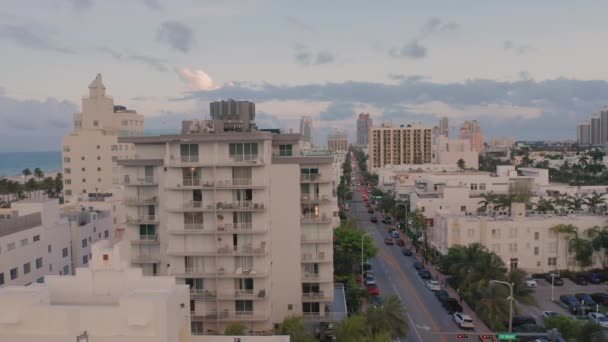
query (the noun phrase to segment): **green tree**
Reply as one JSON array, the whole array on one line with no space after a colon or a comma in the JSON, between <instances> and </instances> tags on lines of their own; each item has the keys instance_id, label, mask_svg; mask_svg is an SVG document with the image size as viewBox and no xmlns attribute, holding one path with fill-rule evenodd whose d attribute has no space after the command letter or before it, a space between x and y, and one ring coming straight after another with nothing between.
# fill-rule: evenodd
<instances>
[{"instance_id":1,"label":"green tree","mask_svg":"<svg viewBox=\"0 0 608 342\"><path fill-rule=\"evenodd\" d=\"M32 175L32 173L30 169L29 168L25 168L27 169L22 170L22 174L24 175L24 182L27 181L27 177Z\"/></svg>"},{"instance_id":2,"label":"green tree","mask_svg":"<svg viewBox=\"0 0 608 342\"><path fill-rule=\"evenodd\" d=\"M481 212L486 212L488 208L489 207L493 207L496 203L497 199L497 195L492 192L488 192L490 193L485 193L481 194L482 199L477 204L481 206L477 210Z\"/></svg>"},{"instance_id":3,"label":"green tree","mask_svg":"<svg viewBox=\"0 0 608 342\"><path fill-rule=\"evenodd\" d=\"M383 298L383 306L369 306L365 314L369 331L371 336L375 336L384 333L389 333L392 338L405 337L409 331L409 326L405 317L405 310L401 302L397 296L393 295Z\"/></svg>"},{"instance_id":4,"label":"green tree","mask_svg":"<svg viewBox=\"0 0 608 342\"><path fill-rule=\"evenodd\" d=\"M358 314L349 317L344 320L337 325L335 330L336 340L338 342L367 342L369 338L368 333L366 318L362 314Z\"/></svg>"},{"instance_id":5,"label":"green tree","mask_svg":"<svg viewBox=\"0 0 608 342\"><path fill-rule=\"evenodd\" d=\"M226 328L224 332L224 335L231 336L241 336L246 334L248 329L248 327L242 322L234 322L229 324Z\"/></svg>"},{"instance_id":6,"label":"green tree","mask_svg":"<svg viewBox=\"0 0 608 342\"><path fill-rule=\"evenodd\" d=\"M550 199L545 199L541 197L538 201L536 205L536 210L543 212L551 211L555 211L555 208L553 200L549 198Z\"/></svg>"},{"instance_id":7,"label":"green tree","mask_svg":"<svg viewBox=\"0 0 608 342\"><path fill-rule=\"evenodd\" d=\"M585 204L586 199L585 195L580 194L576 194L572 196L569 196L568 201L568 209L573 210L581 210L583 204Z\"/></svg>"},{"instance_id":8,"label":"green tree","mask_svg":"<svg viewBox=\"0 0 608 342\"><path fill-rule=\"evenodd\" d=\"M547 318L543 321L546 329L557 329L560 333L567 341L572 342L584 341L589 342L597 342L604 341L601 335L602 333L602 329L600 325L589 321L583 321L564 315L560 315L552 318Z\"/></svg>"},{"instance_id":9,"label":"green tree","mask_svg":"<svg viewBox=\"0 0 608 342\"><path fill-rule=\"evenodd\" d=\"M35 168L34 172L34 176L39 180L41 180L44 176L44 172L39 168Z\"/></svg>"},{"instance_id":10,"label":"green tree","mask_svg":"<svg viewBox=\"0 0 608 342\"><path fill-rule=\"evenodd\" d=\"M604 193L600 194L594 191L591 196L587 197L584 199L584 203L588 208L589 212L594 212L601 206L606 205L606 199L602 197L605 195Z\"/></svg>"},{"instance_id":11,"label":"green tree","mask_svg":"<svg viewBox=\"0 0 608 342\"><path fill-rule=\"evenodd\" d=\"M310 335L309 335L305 326L304 321L302 316L291 316L285 318L279 326L277 333L279 335L289 335L292 342L313 342L316 340Z\"/></svg>"},{"instance_id":12,"label":"green tree","mask_svg":"<svg viewBox=\"0 0 608 342\"><path fill-rule=\"evenodd\" d=\"M365 232L360 230L356 229L356 222L353 218L346 221L334 230L334 272L336 276L345 276L351 274L354 270L353 266L360 264L361 252L361 242L363 238L363 249L364 259L368 259L374 257L378 251L374 245L372 239L369 235L364 237Z\"/></svg>"},{"instance_id":13,"label":"green tree","mask_svg":"<svg viewBox=\"0 0 608 342\"><path fill-rule=\"evenodd\" d=\"M515 300L526 305L530 306L532 305L537 306L538 304L534 296L534 290L526 286L524 279L526 275L524 271L517 269L512 269L507 275L507 281L513 285L513 292Z\"/></svg>"},{"instance_id":14,"label":"green tree","mask_svg":"<svg viewBox=\"0 0 608 342\"><path fill-rule=\"evenodd\" d=\"M574 254L577 265L582 269L584 269L592 265L593 247L591 241L578 237L578 233L577 233L569 240L568 247L569 252Z\"/></svg>"},{"instance_id":15,"label":"green tree","mask_svg":"<svg viewBox=\"0 0 608 342\"><path fill-rule=\"evenodd\" d=\"M608 260L608 227L606 226L602 227L596 226L586 230L585 234L591 239L591 243L594 251L598 253L603 267L604 269L607 268Z\"/></svg>"},{"instance_id":16,"label":"green tree","mask_svg":"<svg viewBox=\"0 0 608 342\"><path fill-rule=\"evenodd\" d=\"M556 242L557 240L557 245L556 247L559 252L559 243L560 234L566 235L566 240L568 240L573 236L577 234L578 228L575 226L571 224L559 224L549 228L552 232L556 233L557 237ZM559 260L557 260L556 267L557 268L558 263L559 265ZM557 253L559 259L559 253L558 254Z\"/></svg>"},{"instance_id":17,"label":"green tree","mask_svg":"<svg viewBox=\"0 0 608 342\"><path fill-rule=\"evenodd\" d=\"M505 286L490 286L483 288L480 298L475 306L475 311L491 330L498 331L502 331L506 330L505 327L504 322L508 321L510 307L507 298L509 294Z\"/></svg>"},{"instance_id":18,"label":"green tree","mask_svg":"<svg viewBox=\"0 0 608 342\"><path fill-rule=\"evenodd\" d=\"M457 165L460 170L464 170L466 166L465 162L462 158L457 161Z\"/></svg>"}]
</instances>

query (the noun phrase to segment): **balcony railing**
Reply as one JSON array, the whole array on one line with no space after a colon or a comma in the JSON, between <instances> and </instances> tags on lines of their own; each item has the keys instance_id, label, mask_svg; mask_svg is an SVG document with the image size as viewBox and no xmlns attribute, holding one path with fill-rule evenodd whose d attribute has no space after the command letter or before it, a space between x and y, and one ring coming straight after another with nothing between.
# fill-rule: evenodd
<instances>
[{"instance_id":1,"label":"balcony railing","mask_svg":"<svg viewBox=\"0 0 608 342\"><path fill-rule=\"evenodd\" d=\"M158 199L155 195L154 197L146 198L125 198L123 201L125 205L154 205L158 204Z\"/></svg>"},{"instance_id":2,"label":"balcony railing","mask_svg":"<svg viewBox=\"0 0 608 342\"><path fill-rule=\"evenodd\" d=\"M210 209L223 210L235 210L233 209L242 210L264 210L264 203L259 203L251 201L235 201L231 202L217 202L214 208L206 207Z\"/></svg>"},{"instance_id":3,"label":"balcony railing","mask_svg":"<svg viewBox=\"0 0 608 342\"><path fill-rule=\"evenodd\" d=\"M180 155L180 162L185 163L195 163L199 162L199 156L197 155Z\"/></svg>"},{"instance_id":4,"label":"balcony railing","mask_svg":"<svg viewBox=\"0 0 608 342\"><path fill-rule=\"evenodd\" d=\"M140 234L138 238L139 240L140 241L158 242L158 235L156 234L148 234L142 235Z\"/></svg>"},{"instance_id":5,"label":"balcony railing","mask_svg":"<svg viewBox=\"0 0 608 342\"><path fill-rule=\"evenodd\" d=\"M318 173L304 174L303 172L301 175L301 182L328 182L329 180L328 178L324 177L322 177L322 174Z\"/></svg>"},{"instance_id":6,"label":"balcony railing","mask_svg":"<svg viewBox=\"0 0 608 342\"><path fill-rule=\"evenodd\" d=\"M203 313L194 311L190 313L193 321L264 321L269 319L268 313L264 311L232 311L227 310L219 312L213 311Z\"/></svg>"},{"instance_id":7,"label":"balcony railing","mask_svg":"<svg viewBox=\"0 0 608 342\"><path fill-rule=\"evenodd\" d=\"M201 201L196 201L190 200L192 201L186 201L183 206L184 210L192 210L203 209L203 202Z\"/></svg>"},{"instance_id":8,"label":"balcony railing","mask_svg":"<svg viewBox=\"0 0 608 342\"><path fill-rule=\"evenodd\" d=\"M306 253L302 254L302 261L309 262L326 262L324 261L330 262L329 258L326 258L326 256L324 252L321 252L317 253Z\"/></svg>"},{"instance_id":9,"label":"balcony railing","mask_svg":"<svg viewBox=\"0 0 608 342\"><path fill-rule=\"evenodd\" d=\"M243 187L254 187L263 186L258 184L254 184L252 178L234 178L230 179L214 181L204 181L202 184L203 187L214 188L220 188Z\"/></svg>"},{"instance_id":10,"label":"balcony railing","mask_svg":"<svg viewBox=\"0 0 608 342\"><path fill-rule=\"evenodd\" d=\"M198 223L188 223L184 224L184 229L187 230L196 230L194 231L204 230L204 226L202 222Z\"/></svg>"},{"instance_id":11,"label":"balcony railing","mask_svg":"<svg viewBox=\"0 0 608 342\"><path fill-rule=\"evenodd\" d=\"M322 290L318 292L311 292L303 293L302 295L302 299L305 300L315 300L324 299L325 297L325 296Z\"/></svg>"},{"instance_id":12,"label":"balcony railing","mask_svg":"<svg viewBox=\"0 0 608 342\"><path fill-rule=\"evenodd\" d=\"M304 194L302 195L301 196L301 200L302 202L313 203L329 203L331 198L327 195L326 195Z\"/></svg>"},{"instance_id":13,"label":"balcony railing","mask_svg":"<svg viewBox=\"0 0 608 342\"><path fill-rule=\"evenodd\" d=\"M319 242L333 242L333 236L332 236L328 234L323 234L320 233L316 234L302 234L301 237L301 241L304 242L318 243Z\"/></svg>"},{"instance_id":14,"label":"balcony railing","mask_svg":"<svg viewBox=\"0 0 608 342\"><path fill-rule=\"evenodd\" d=\"M158 219L156 215L139 215L141 216L133 217L127 216L126 220L127 224L152 224L156 223Z\"/></svg>"},{"instance_id":15,"label":"balcony railing","mask_svg":"<svg viewBox=\"0 0 608 342\"><path fill-rule=\"evenodd\" d=\"M252 223L248 222L249 223L230 223L222 224L218 225L217 230L220 231L229 231L233 230L244 231L250 231L254 228L253 227Z\"/></svg>"},{"instance_id":16,"label":"balcony railing","mask_svg":"<svg viewBox=\"0 0 608 342\"><path fill-rule=\"evenodd\" d=\"M153 176L138 177L134 178L127 175L127 176L124 177L124 185L131 186L136 186L140 185L142 186L153 185L157 185L157 183Z\"/></svg>"},{"instance_id":17,"label":"balcony railing","mask_svg":"<svg viewBox=\"0 0 608 342\"><path fill-rule=\"evenodd\" d=\"M214 270L206 270L201 267L186 267L183 272L171 272L171 275L178 277L184 277L188 278L192 277L215 278L251 278L266 277L267 273L265 269L259 268L247 268L239 267L235 269L226 270L224 267L220 267Z\"/></svg>"},{"instance_id":18,"label":"balcony railing","mask_svg":"<svg viewBox=\"0 0 608 342\"><path fill-rule=\"evenodd\" d=\"M301 216L301 222L304 223L331 223L332 221L331 216L330 218L327 214L315 215L310 214L306 214Z\"/></svg>"},{"instance_id":19,"label":"balcony railing","mask_svg":"<svg viewBox=\"0 0 608 342\"><path fill-rule=\"evenodd\" d=\"M182 185L185 186L200 186L201 184L201 179L199 178L183 178Z\"/></svg>"},{"instance_id":20,"label":"balcony railing","mask_svg":"<svg viewBox=\"0 0 608 342\"><path fill-rule=\"evenodd\" d=\"M217 294L215 290L210 290L195 288L190 288L190 294L192 298L217 298Z\"/></svg>"},{"instance_id":21,"label":"balcony railing","mask_svg":"<svg viewBox=\"0 0 608 342\"><path fill-rule=\"evenodd\" d=\"M229 156L229 160L232 162L243 163L241 162L250 163L261 163L261 159L260 161L258 154L245 154L243 155L233 155Z\"/></svg>"},{"instance_id":22,"label":"balcony railing","mask_svg":"<svg viewBox=\"0 0 608 342\"><path fill-rule=\"evenodd\" d=\"M160 258L158 255L150 254L134 254L132 258L132 262L141 264L148 263L160 263Z\"/></svg>"}]
</instances>

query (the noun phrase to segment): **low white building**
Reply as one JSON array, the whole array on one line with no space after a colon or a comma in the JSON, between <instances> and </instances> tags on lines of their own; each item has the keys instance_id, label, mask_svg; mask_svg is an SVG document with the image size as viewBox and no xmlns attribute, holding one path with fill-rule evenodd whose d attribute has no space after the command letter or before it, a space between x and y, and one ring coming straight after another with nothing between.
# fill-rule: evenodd
<instances>
[{"instance_id":1,"label":"low white building","mask_svg":"<svg viewBox=\"0 0 608 342\"><path fill-rule=\"evenodd\" d=\"M13 202L11 209L0 209L4 217L10 216L10 218L0 219L0 287L12 285L18 286L27 285L37 282L43 282L46 275L57 275L72 274L70 243L70 230L66 220L60 217L58 201L54 200L25 200Z\"/></svg>"},{"instance_id":2,"label":"low white building","mask_svg":"<svg viewBox=\"0 0 608 342\"><path fill-rule=\"evenodd\" d=\"M429 174L440 173L451 171L457 171L458 169L457 164L451 164L447 165L443 164L425 164L413 165L404 164L400 165L388 165L382 168L378 168L374 171L378 176L378 186L382 191L394 194L398 198L402 198L414 190L416 181Z\"/></svg>"},{"instance_id":3,"label":"low white building","mask_svg":"<svg viewBox=\"0 0 608 342\"><path fill-rule=\"evenodd\" d=\"M594 226L603 226L606 221L606 215L576 214L559 215L555 214L544 214L532 211L526 211L524 203L513 203L510 214L504 213L479 214L466 212L460 213L454 213L447 210L439 210L436 221L435 227L429 230L429 244L442 254L446 254L449 248L456 245L468 245L474 243L480 243L501 257L505 264L512 269L519 268L532 273L542 273L559 269L576 268L574 255L568 251L568 236L564 234L557 234L551 231L551 227L561 224L571 224L579 228L579 236L585 236L584 231ZM601 262L595 254L593 260L594 267L601 267Z\"/></svg>"}]
</instances>

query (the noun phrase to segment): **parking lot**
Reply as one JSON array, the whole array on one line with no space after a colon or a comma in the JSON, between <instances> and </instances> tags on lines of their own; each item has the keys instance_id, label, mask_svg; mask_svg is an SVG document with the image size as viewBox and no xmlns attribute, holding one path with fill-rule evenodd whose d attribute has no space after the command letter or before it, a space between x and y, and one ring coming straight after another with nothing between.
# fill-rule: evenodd
<instances>
[{"instance_id":1,"label":"parking lot","mask_svg":"<svg viewBox=\"0 0 608 342\"><path fill-rule=\"evenodd\" d=\"M520 315L530 315L535 317L538 323L542 323L542 312L550 310L566 315L570 315L567 309L551 301L551 284L544 279L536 279L537 287L535 290L534 295L539 306L537 307L518 304L519 312ZM592 285L594 284L584 285L578 285L566 278L562 278L564 282L564 286L554 286L553 293L555 301L559 302L560 295L568 294L569 295L574 295L578 293L585 293L589 294L599 292L608 292L608 286L604 284ZM603 311L601 307L599 311Z\"/></svg>"}]
</instances>

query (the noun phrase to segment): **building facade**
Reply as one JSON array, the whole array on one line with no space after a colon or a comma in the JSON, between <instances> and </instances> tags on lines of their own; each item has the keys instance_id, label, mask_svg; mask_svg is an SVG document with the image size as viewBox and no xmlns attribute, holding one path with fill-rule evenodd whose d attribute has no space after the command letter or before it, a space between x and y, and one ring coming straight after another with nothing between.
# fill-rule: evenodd
<instances>
[{"instance_id":1,"label":"building facade","mask_svg":"<svg viewBox=\"0 0 608 342\"><path fill-rule=\"evenodd\" d=\"M479 165L479 153L472 148L469 140L463 139L450 139L442 135L438 135L435 141L436 153L435 151L436 162L443 165L456 164L461 160L464 161L464 165L466 169L478 169Z\"/></svg>"},{"instance_id":2,"label":"building facade","mask_svg":"<svg viewBox=\"0 0 608 342\"><path fill-rule=\"evenodd\" d=\"M442 117L439 122L438 131L438 135L444 136L445 137L449 137L449 122L447 117Z\"/></svg>"},{"instance_id":3,"label":"building facade","mask_svg":"<svg viewBox=\"0 0 608 342\"><path fill-rule=\"evenodd\" d=\"M483 147L484 147L483 142L483 136L479 122L476 119L471 121L465 121L462 126L460 130L460 139L465 139L470 141L471 146L474 150L478 152L482 151Z\"/></svg>"},{"instance_id":4,"label":"building facade","mask_svg":"<svg viewBox=\"0 0 608 342\"><path fill-rule=\"evenodd\" d=\"M300 136L301 134L303 140L312 144L313 142L313 121L311 117L309 116L303 116L300 121Z\"/></svg>"},{"instance_id":5,"label":"building facade","mask_svg":"<svg viewBox=\"0 0 608 342\"><path fill-rule=\"evenodd\" d=\"M89 96L82 99L82 112L74 115L74 129L72 133L63 137L62 146L62 163L64 186L63 194L66 199L82 194L96 192L118 185L117 166L118 159L133 157L133 146L116 142L119 136L139 135L143 132L144 116L122 106L115 106L112 98L106 95L101 74L98 74L89 87Z\"/></svg>"},{"instance_id":6,"label":"building facade","mask_svg":"<svg viewBox=\"0 0 608 342\"><path fill-rule=\"evenodd\" d=\"M600 117L601 116L597 115L596 116L592 116L590 120L590 131L591 145L598 146L602 144L602 134L601 136L602 130Z\"/></svg>"},{"instance_id":7,"label":"building facade","mask_svg":"<svg viewBox=\"0 0 608 342\"><path fill-rule=\"evenodd\" d=\"M255 103L248 101L236 101L232 99L213 102L210 103L210 115L212 120L223 121L226 130L237 131L247 130L255 128Z\"/></svg>"},{"instance_id":8,"label":"building facade","mask_svg":"<svg viewBox=\"0 0 608 342\"><path fill-rule=\"evenodd\" d=\"M357 120L357 142L356 140L357 145L366 146L369 144L369 135L370 129L373 125L373 123L369 113L360 113Z\"/></svg>"},{"instance_id":9,"label":"building facade","mask_svg":"<svg viewBox=\"0 0 608 342\"><path fill-rule=\"evenodd\" d=\"M342 133L333 133L335 134L330 134L328 137L327 146L328 150L333 151L331 152L347 151L348 149L348 142L347 135Z\"/></svg>"},{"instance_id":10,"label":"building facade","mask_svg":"<svg viewBox=\"0 0 608 342\"><path fill-rule=\"evenodd\" d=\"M584 122L580 122L577 126L577 142L579 145L586 146L591 145L591 126L589 121L582 121Z\"/></svg>"},{"instance_id":11,"label":"building facade","mask_svg":"<svg viewBox=\"0 0 608 342\"><path fill-rule=\"evenodd\" d=\"M333 299L333 226L339 220L333 173L333 157L328 152L320 155L301 150L301 136L297 134L277 134L255 130L226 132L221 121L216 120L202 125L211 129L194 133L185 129L182 135L121 138L121 142L134 144L137 158L122 161L125 203L126 237L133 245L132 262L142 267L145 275L174 275L178 282L189 286L193 334L208 334L222 330L230 323L236 321L244 322L252 333L267 332L289 315L303 315L307 318L321 319L326 316L329 304Z\"/></svg>"},{"instance_id":12,"label":"building facade","mask_svg":"<svg viewBox=\"0 0 608 342\"><path fill-rule=\"evenodd\" d=\"M418 125L411 125L396 127L384 123L381 127L371 127L369 158L369 171L389 165L410 164L431 164L434 160L433 153L432 128Z\"/></svg>"}]
</instances>

